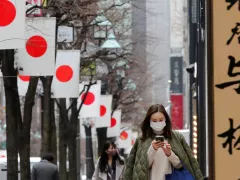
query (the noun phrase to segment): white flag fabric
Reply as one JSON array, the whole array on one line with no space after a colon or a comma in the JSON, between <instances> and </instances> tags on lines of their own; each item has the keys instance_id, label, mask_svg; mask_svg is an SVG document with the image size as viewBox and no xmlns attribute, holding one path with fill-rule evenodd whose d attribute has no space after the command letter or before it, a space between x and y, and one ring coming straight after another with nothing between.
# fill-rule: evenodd
<instances>
[{"instance_id":1,"label":"white flag fabric","mask_svg":"<svg viewBox=\"0 0 240 180\"><path fill-rule=\"evenodd\" d=\"M22 76L18 75L17 79L18 89L19 96L26 96L28 88L30 82L30 78L32 77L28 76ZM41 94L42 96L43 92L43 87L42 82L39 78L36 91L37 94Z\"/></svg>"},{"instance_id":2,"label":"white flag fabric","mask_svg":"<svg viewBox=\"0 0 240 180\"><path fill-rule=\"evenodd\" d=\"M119 138L118 139L118 144L119 148L124 148L124 149L128 148L132 146L132 130L123 130L120 134Z\"/></svg>"},{"instance_id":3,"label":"white flag fabric","mask_svg":"<svg viewBox=\"0 0 240 180\"><path fill-rule=\"evenodd\" d=\"M52 87L52 98L78 98L79 96L79 81L80 61L80 51L78 50L59 50L58 52L57 50L57 55L55 69L55 73L52 84L51 89Z\"/></svg>"},{"instance_id":4,"label":"white flag fabric","mask_svg":"<svg viewBox=\"0 0 240 180\"><path fill-rule=\"evenodd\" d=\"M30 78L30 76L18 76L17 79L18 86L18 90L19 96L25 96L27 92L29 84Z\"/></svg>"},{"instance_id":5,"label":"white flag fabric","mask_svg":"<svg viewBox=\"0 0 240 180\"><path fill-rule=\"evenodd\" d=\"M95 127L97 128L106 127L110 127L111 123L111 119L112 105L112 95L101 95L100 100L100 118L97 118L95 122Z\"/></svg>"},{"instance_id":6,"label":"white flag fabric","mask_svg":"<svg viewBox=\"0 0 240 180\"><path fill-rule=\"evenodd\" d=\"M118 137L120 134L121 117L121 110L115 110L111 119L111 125L107 130L107 137Z\"/></svg>"},{"instance_id":7,"label":"white flag fabric","mask_svg":"<svg viewBox=\"0 0 240 180\"><path fill-rule=\"evenodd\" d=\"M97 81L97 83L91 86L88 93L86 92L87 88L86 87L84 91L81 95L78 100L78 106L80 105L85 96L86 96L86 98L80 111L80 118L99 118L100 116L100 103L101 85L101 81ZM79 84L79 90L81 93L84 88L84 86L89 84L89 82L84 82Z\"/></svg>"},{"instance_id":8,"label":"white flag fabric","mask_svg":"<svg viewBox=\"0 0 240 180\"><path fill-rule=\"evenodd\" d=\"M169 116L171 115L170 111L171 113L171 104L170 104L166 106L165 105L165 109Z\"/></svg>"},{"instance_id":9,"label":"white flag fabric","mask_svg":"<svg viewBox=\"0 0 240 180\"><path fill-rule=\"evenodd\" d=\"M26 40L25 44L25 48L17 49L16 54L18 69L20 75L31 76L49 76L54 75L55 65L55 40L56 18L47 18L37 17L39 18L33 17L35 18L27 18L25 29L25 38Z\"/></svg>"},{"instance_id":10,"label":"white flag fabric","mask_svg":"<svg viewBox=\"0 0 240 180\"><path fill-rule=\"evenodd\" d=\"M138 136L138 132L132 132L132 146L134 144Z\"/></svg>"},{"instance_id":11,"label":"white flag fabric","mask_svg":"<svg viewBox=\"0 0 240 180\"><path fill-rule=\"evenodd\" d=\"M0 3L0 49L11 49L24 48L25 42L25 23L26 11L25 13L26 7L25 9L26 2L23 0L1 0Z\"/></svg>"}]
</instances>

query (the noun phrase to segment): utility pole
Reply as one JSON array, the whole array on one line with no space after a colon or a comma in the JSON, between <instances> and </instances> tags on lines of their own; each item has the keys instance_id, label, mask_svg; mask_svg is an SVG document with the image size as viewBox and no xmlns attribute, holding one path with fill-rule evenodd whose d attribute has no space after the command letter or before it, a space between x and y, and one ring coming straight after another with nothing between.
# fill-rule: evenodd
<instances>
[{"instance_id":1,"label":"utility pole","mask_svg":"<svg viewBox=\"0 0 240 180\"><path fill-rule=\"evenodd\" d=\"M196 51L197 33L197 0L188 0L189 8L188 13L189 11L189 64L194 64L196 61ZM192 130L193 114L194 116L193 107L193 93L192 88L195 82L194 76L190 74L189 79L189 87L188 85L189 93L189 113L190 131L190 143L191 147L193 147L193 143L192 138L193 140L192 134L193 134Z\"/></svg>"},{"instance_id":2,"label":"utility pole","mask_svg":"<svg viewBox=\"0 0 240 180\"><path fill-rule=\"evenodd\" d=\"M204 177L206 174L206 151L207 147L206 138L207 140L206 132L206 128L207 128L206 124L207 118L206 114L207 96L206 89L207 91L206 80L206 74L207 70L205 54L205 0L189 0L189 32L190 36L189 53L189 62L192 66L191 68L187 68L191 71L192 75L190 75L190 82L189 87L190 91L190 99L189 101L190 111L189 115L190 119L190 133L191 135L190 140L191 146L193 146L192 136L193 132L193 121L194 115L197 119L197 158L200 166L201 172L202 170ZM194 93L193 87L196 87L196 98L195 100ZM196 108L193 106L195 101L196 105ZM197 66L193 66L196 62ZM193 73L196 73L194 78Z\"/></svg>"},{"instance_id":3,"label":"utility pole","mask_svg":"<svg viewBox=\"0 0 240 180\"><path fill-rule=\"evenodd\" d=\"M206 83L207 85L206 80L205 78L206 74L205 51L205 1L203 0L198 0L197 9L197 52L196 56L197 60L197 103L198 133L198 160L202 171L204 176L206 175L206 123L207 120L206 115L206 108L205 110L206 102Z\"/></svg>"}]
</instances>

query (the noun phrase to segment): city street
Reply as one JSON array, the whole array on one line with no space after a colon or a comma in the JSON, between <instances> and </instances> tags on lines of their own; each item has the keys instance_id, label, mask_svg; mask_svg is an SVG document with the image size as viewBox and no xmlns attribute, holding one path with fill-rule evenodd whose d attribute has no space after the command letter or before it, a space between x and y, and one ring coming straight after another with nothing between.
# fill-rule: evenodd
<instances>
[{"instance_id":1,"label":"city street","mask_svg":"<svg viewBox=\"0 0 240 180\"><path fill-rule=\"evenodd\" d=\"M239 19L240 1L234 0L159 0L155 1L145 0L24 0L0 0L0 180L184 180L239 180L240 136L239 96L240 92L239 68L240 64L240 23Z\"/></svg>"}]
</instances>

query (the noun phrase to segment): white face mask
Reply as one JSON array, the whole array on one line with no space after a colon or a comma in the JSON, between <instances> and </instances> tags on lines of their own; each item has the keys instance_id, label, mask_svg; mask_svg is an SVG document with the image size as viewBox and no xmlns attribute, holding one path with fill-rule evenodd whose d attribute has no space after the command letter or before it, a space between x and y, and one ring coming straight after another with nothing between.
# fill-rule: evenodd
<instances>
[{"instance_id":1,"label":"white face mask","mask_svg":"<svg viewBox=\"0 0 240 180\"><path fill-rule=\"evenodd\" d=\"M150 121L150 126L154 131L159 132L163 130L166 125L166 122L165 121L157 122Z\"/></svg>"}]
</instances>

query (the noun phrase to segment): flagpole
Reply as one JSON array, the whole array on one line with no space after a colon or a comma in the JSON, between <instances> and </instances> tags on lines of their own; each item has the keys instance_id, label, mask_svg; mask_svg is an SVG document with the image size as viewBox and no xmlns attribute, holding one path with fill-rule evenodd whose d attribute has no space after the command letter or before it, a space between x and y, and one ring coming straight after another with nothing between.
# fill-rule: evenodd
<instances>
[{"instance_id":1,"label":"flagpole","mask_svg":"<svg viewBox=\"0 0 240 180\"><path fill-rule=\"evenodd\" d=\"M76 153L77 161L77 180L81 180L81 150L80 146L81 136L80 119L82 118L79 118L77 122L77 135L76 139L77 149L77 155Z\"/></svg>"}]
</instances>

